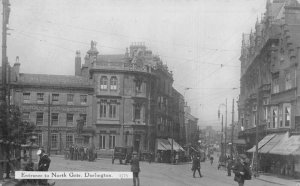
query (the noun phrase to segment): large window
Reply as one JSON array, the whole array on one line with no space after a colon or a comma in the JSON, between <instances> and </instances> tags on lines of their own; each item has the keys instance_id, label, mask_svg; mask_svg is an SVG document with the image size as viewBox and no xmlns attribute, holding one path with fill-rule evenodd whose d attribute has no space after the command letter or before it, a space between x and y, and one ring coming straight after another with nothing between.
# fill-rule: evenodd
<instances>
[{"instance_id":1,"label":"large window","mask_svg":"<svg viewBox=\"0 0 300 186\"><path fill-rule=\"evenodd\" d=\"M87 114L80 114L80 116L83 120L85 126L87 122Z\"/></svg>"},{"instance_id":2,"label":"large window","mask_svg":"<svg viewBox=\"0 0 300 186\"><path fill-rule=\"evenodd\" d=\"M274 93L278 93L279 91L279 77L277 77L273 79L272 84L272 92Z\"/></svg>"},{"instance_id":3,"label":"large window","mask_svg":"<svg viewBox=\"0 0 300 186\"><path fill-rule=\"evenodd\" d=\"M29 103L30 101L30 93L23 93L23 102L25 103Z\"/></svg>"},{"instance_id":4,"label":"large window","mask_svg":"<svg viewBox=\"0 0 300 186\"><path fill-rule=\"evenodd\" d=\"M74 138L73 134L68 134L67 132L66 137L66 148L69 148L73 143L73 138Z\"/></svg>"},{"instance_id":5,"label":"large window","mask_svg":"<svg viewBox=\"0 0 300 186\"><path fill-rule=\"evenodd\" d=\"M110 90L117 90L117 79L114 75L112 78L111 76L110 83Z\"/></svg>"},{"instance_id":6,"label":"large window","mask_svg":"<svg viewBox=\"0 0 300 186\"><path fill-rule=\"evenodd\" d=\"M292 88L291 75L291 73L289 72L285 74L285 89L287 90Z\"/></svg>"},{"instance_id":7,"label":"large window","mask_svg":"<svg viewBox=\"0 0 300 186\"><path fill-rule=\"evenodd\" d=\"M100 118L105 118L106 117L107 103L105 102L101 102L100 105Z\"/></svg>"},{"instance_id":8,"label":"large window","mask_svg":"<svg viewBox=\"0 0 300 186\"><path fill-rule=\"evenodd\" d=\"M102 76L100 79L100 89L103 90L107 90L108 86L108 78L106 76Z\"/></svg>"},{"instance_id":9,"label":"large window","mask_svg":"<svg viewBox=\"0 0 300 186\"><path fill-rule=\"evenodd\" d=\"M278 109L279 125L279 127L283 127L283 111L282 107L279 106Z\"/></svg>"},{"instance_id":10,"label":"large window","mask_svg":"<svg viewBox=\"0 0 300 186\"><path fill-rule=\"evenodd\" d=\"M37 101L40 102L44 102L44 93L37 93Z\"/></svg>"},{"instance_id":11,"label":"large window","mask_svg":"<svg viewBox=\"0 0 300 186\"><path fill-rule=\"evenodd\" d=\"M52 103L59 103L59 94L52 94Z\"/></svg>"},{"instance_id":12,"label":"large window","mask_svg":"<svg viewBox=\"0 0 300 186\"><path fill-rule=\"evenodd\" d=\"M106 139L105 135L100 135L99 138L99 148L101 149L105 149L105 137Z\"/></svg>"},{"instance_id":13,"label":"large window","mask_svg":"<svg viewBox=\"0 0 300 186\"><path fill-rule=\"evenodd\" d=\"M110 104L109 107L109 117L112 118L116 118L116 111L117 105L115 104Z\"/></svg>"},{"instance_id":14,"label":"large window","mask_svg":"<svg viewBox=\"0 0 300 186\"><path fill-rule=\"evenodd\" d=\"M67 123L67 125L73 125L73 118L74 114L68 113L67 114L67 119L66 117Z\"/></svg>"},{"instance_id":15,"label":"large window","mask_svg":"<svg viewBox=\"0 0 300 186\"><path fill-rule=\"evenodd\" d=\"M58 147L58 134L52 133L51 136L51 148L53 149L57 149Z\"/></svg>"},{"instance_id":16,"label":"large window","mask_svg":"<svg viewBox=\"0 0 300 186\"><path fill-rule=\"evenodd\" d=\"M134 105L134 119L136 120L141 119L141 106L139 104L135 104L137 105Z\"/></svg>"},{"instance_id":17,"label":"large window","mask_svg":"<svg viewBox=\"0 0 300 186\"><path fill-rule=\"evenodd\" d=\"M80 95L80 100L81 104L86 104L87 102L87 95Z\"/></svg>"},{"instance_id":18,"label":"large window","mask_svg":"<svg viewBox=\"0 0 300 186\"><path fill-rule=\"evenodd\" d=\"M138 80L135 82L136 88L136 92L138 93L142 91L142 81Z\"/></svg>"},{"instance_id":19,"label":"large window","mask_svg":"<svg viewBox=\"0 0 300 186\"><path fill-rule=\"evenodd\" d=\"M22 115L22 119L25 120L29 120L30 118L30 112L23 112Z\"/></svg>"},{"instance_id":20,"label":"large window","mask_svg":"<svg viewBox=\"0 0 300 186\"><path fill-rule=\"evenodd\" d=\"M38 133L37 136L37 145L40 147L44 146L43 145L43 139L42 141L43 137L42 133Z\"/></svg>"},{"instance_id":21,"label":"large window","mask_svg":"<svg viewBox=\"0 0 300 186\"><path fill-rule=\"evenodd\" d=\"M284 113L284 124L285 122L284 126L286 127L290 127L291 120L290 122L291 116L291 105L289 104L285 104L283 105Z\"/></svg>"},{"instance_id":22,"label":"large window","mask_svg":"<svg viewBox=\"0 0 300 186\"><path fill-rule=\"evenodd\" d=\"M277 128L278 116L278 107L272 107L272 128Z\"/></svg>"},{"instance_id":23,"label":"large window","mask_svg":"<svg viewBox=\"0 0 300 186\"><path fill-rule=\"evenodd\" d=\"M58 113L52 113L51 116L51 124L54 125L58 125Z\"/></svg>"},{"instance_id":24,"label":"large window","mask_svg":"<svg viewBox=\"0 0 300 186\"><path fill-rule=\"evenodd\" d=\"M43 114L44 116L43 112L37 112L36 115L36 125L43 125Z\"/></svg>"},{"instance_id":25,"label":"large window","mask_svg":"<svg viewBox=\"0 0 300 186\"><path fill-rule=\"evenodd\" d=\"M115 135L110 135L109 138L109 148L112 149L115 147L116 137Z\"/></svg>"},{"instance_id":26,"label":"large window","mask_svg":"<svg viewBox=\"0 0 300 186\"><path fill-rule=\"evenodd\" d=\"M69 104L73 104L74 100L74 95L72 94L67 94L67 103Z\"/></svg>"}]
</instances>

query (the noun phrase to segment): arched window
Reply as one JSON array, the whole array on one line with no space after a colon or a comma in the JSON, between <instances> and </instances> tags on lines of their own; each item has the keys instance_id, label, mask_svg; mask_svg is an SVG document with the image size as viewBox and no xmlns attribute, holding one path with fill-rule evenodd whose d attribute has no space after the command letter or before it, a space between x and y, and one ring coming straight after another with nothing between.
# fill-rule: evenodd
<instances>
[{"instance_id":1,"label":"arched window","mask_svg":"<svg viewBox=\"0 0 300 186\"><path fill-rule=\"evenodd\" d=\"M106 76L102 76L100 79L100 89L103 90L107 90L108 86L108 78Z\"/></svg>"},{"instance_id":2,"label":"arched window","mask_svg":"<svg viewBox=\"0 0 300 186\"><path fill-rule=\"evenodd\" d=\"M117 90L117 77L113 76L112 78L111 76L110 83L110 90Z\"/></svg>"}]
</instances>

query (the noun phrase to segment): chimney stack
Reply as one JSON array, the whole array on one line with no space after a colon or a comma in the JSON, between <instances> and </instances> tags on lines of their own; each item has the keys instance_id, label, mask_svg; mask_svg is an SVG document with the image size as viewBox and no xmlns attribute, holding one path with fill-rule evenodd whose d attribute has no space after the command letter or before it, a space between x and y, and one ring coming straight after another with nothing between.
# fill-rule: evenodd
<instances>
[{"instance_id":1,"label":"chimney stack","mask_svg":"<svg viewBox=\"0 0 300 186\"><path fill-rule=\"evenodd\" d=\"M16 75L16 80L18 80L19 76L20 69L19 56L16 57L16 62L14 64L13 69Z\"/></svg>"},{"instance_id":2,"label":"chimney stack","mask_svg":"<svg viewBox=\"0 0 300 186\"><path fill-rule=\"evenodd\" d=\"M75 76L81 76L81 58L80 51L78 50L76 51L75 64Z\"/></svg>"}]
</instances>

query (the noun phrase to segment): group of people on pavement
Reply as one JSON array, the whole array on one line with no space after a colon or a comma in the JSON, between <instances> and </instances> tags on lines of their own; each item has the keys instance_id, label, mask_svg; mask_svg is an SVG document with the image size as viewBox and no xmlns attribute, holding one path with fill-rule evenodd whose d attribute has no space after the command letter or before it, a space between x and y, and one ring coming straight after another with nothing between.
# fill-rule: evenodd
<instances>
[{"instance_id":1,"label":"group of people on pavement","mask_svg":"<svg viewBox=\"0 0 300 186\"><path fill-rule=\"evenodd\" d=\"M227 167L226 165L227 171L227 176L231 176L231 172L235 173L234 174L234 181L238 183L239 186L244 186L245 180L250 180L252 176L251 170L250 167L250 161L248 157L244 154L240 154L239 156L238 154L235 158L231 157L228 156L225 162L226 163L227 161ZM218 169L219 169L221 162L219 162Z\"/></svg>"},{"instance_id":2,"label":"group of people on pavement","mask_svg":"<svg viewBox=\"0 0 300 186\"><path fill-rule=\"evenodd\" d=\"M96 157L94 149L91 147L83 146L71 145L69 148L69 159L72 160L79 160L84 161L82 160L94 161Z\"/></svg>"}]
</instances>

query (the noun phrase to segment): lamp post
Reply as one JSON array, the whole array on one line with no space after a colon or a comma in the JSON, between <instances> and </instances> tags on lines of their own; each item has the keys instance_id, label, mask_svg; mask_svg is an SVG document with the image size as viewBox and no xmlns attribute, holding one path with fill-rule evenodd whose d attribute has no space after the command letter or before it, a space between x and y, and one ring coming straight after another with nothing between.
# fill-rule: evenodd
<instances>
[{"instance_id":1,"label":"lamp post","mask_svg":"<svg viewBox=\"0 0 300 186\"><path fill-rule=\"evenodd\" d=\"M219 105L218 112L219 114L218 115L220 119L220 107L223 106L225 107L225 126L224 133L225 137L224 142L225 146L224 144L224 151L226 156L226 149L227 141L226 143L227 134L226 129L227 131L227 98L225 104L223 103ZM223 113L222 115L222 139L223 137ZM221 145L221 155L223 155L222 151L223 153L222 142Z\"/></svg>"},{"instance_id":2,"label":"lamp post","mask_svg":"<svg viewBox=\"0 0 300 186\"><path fill-rule=\"evenodd\" d=\"M33 162L32 161L32 151L33 145L36 141L37 137L35 133L33 131L30 135L30 139L29 137L30 142L29 157L29 163Z\"/></svg>"}]
</instances>

